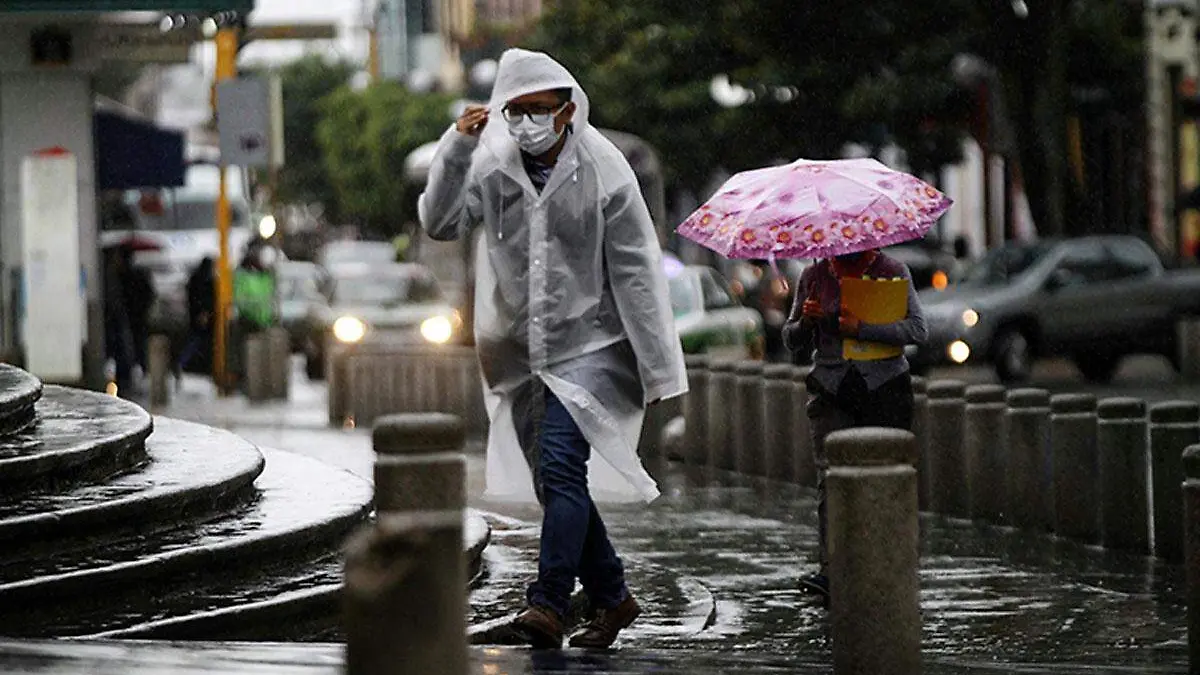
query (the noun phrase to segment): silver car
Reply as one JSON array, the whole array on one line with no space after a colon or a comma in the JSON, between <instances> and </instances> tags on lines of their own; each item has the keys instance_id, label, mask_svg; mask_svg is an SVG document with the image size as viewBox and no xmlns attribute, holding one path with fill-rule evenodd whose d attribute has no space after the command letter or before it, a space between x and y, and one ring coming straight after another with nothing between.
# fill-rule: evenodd
<instances>
[{"instance_id":1,"label":"silver car","mask_svg":"<svg viewBox=\"0 0 1200 675\"><path fill-rule=\"evenodd\" d=\"M351 345L369 342L432 344L458 343L462 338L463 324L460 313L448 302L431 270L423 265L411 263L369 264L357 263L330 267L329 304L311 307L307 320L307 336L304 347L308 375L312 380L324 377L326 357L331 344Z\"/></svg>"}]
</instances>

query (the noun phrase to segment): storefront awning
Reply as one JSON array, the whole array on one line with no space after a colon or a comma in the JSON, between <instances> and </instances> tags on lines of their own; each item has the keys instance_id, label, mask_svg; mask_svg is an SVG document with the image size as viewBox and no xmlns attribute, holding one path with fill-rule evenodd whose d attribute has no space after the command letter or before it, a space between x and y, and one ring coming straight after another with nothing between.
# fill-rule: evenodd
<instances>
[{"instance_id":1,"label":"storefront awning","mask_svg":"<svg viewBox=\"0 0 1200 675\"><path fill-rule=\"evenodd\" d=\"M94 114L94 127L97 187L102 190L111 189L121 190L139 188L176 187L184 185L184 132L161 129L146 120L138 119L111 110L97 109Z\"/></svg>"},{"instance_id":2,"label":"storefront awning","mask_svg":"<svg viewBox=\"0 0 1200 675\"><path fill-rule=\"evenodd\" d=\"M254 7L254 0L4 0L0 5L0 13L9 12L99 12L144 11L198 13L211 13L228 10L249 13Z\"/></svg>"}]
</instances>

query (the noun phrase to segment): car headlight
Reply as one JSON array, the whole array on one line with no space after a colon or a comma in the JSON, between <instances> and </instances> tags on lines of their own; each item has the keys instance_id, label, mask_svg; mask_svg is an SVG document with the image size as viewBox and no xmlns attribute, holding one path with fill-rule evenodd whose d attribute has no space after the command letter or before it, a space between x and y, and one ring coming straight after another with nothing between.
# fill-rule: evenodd
<instances>
[{"instance_id":1,"label":"car headlight","mask_svg":"<svg viewBox=\"0 0 1200 675\"><path fill-rule=\"evenodd\" d=\"M421 333L425 340L437 344L444 344L450 340L453 335L454 329L450 318L440 315L429 318L422 322L420 329Z\"/></svg>"},{"instance_id":2,"label":"car headlight","mask_svg":"<svg viewBox=\"0 0 1200 675\"><path fill-rule=\"evenodd\" d=\"M961 317L962 322L967 328L973 327L979 323L979 315L975 310L968 308L963 311Z\"/></svg>"},{"instance_id":3,"label":"car headlight","mask_svg":"<svg viewBox=\"0 0 1200 675\"><path fill-rule=\"evenodd\" d=\"M273 237L277 230L277 223L275 217L272 215L268 214L261 219L258 226L259 234L262 239L269 239Z\"/></svg>"},{"instance_id":4,"label":"car headlight","mask_svg":"<svg viewBox=\"0 0 1200 675\"><path fill-rule=\"evenodd\" d=\"M959 364L965 363L970 357L971 351L969 345L960 340L956 340L948 346L947 351L948 355L952 361Z\"/></svg>"},{"instance_id":5,"label":"car headlight","mask_svg":"<svg viewBox=\"0 0 1200 675\"><path fill-rule=\"evenodd\" d=\"M351 344L361 341L365 335L366 331L366 326L362 320L352 316L342 316L333 323L333 332L334 336L339 342Z\"/></svg>"}]
</instances>

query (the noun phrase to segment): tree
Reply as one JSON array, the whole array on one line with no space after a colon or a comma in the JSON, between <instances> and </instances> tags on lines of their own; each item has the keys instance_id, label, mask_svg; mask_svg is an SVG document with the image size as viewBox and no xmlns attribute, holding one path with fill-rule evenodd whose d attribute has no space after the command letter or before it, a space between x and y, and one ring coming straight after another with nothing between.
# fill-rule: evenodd
<instances>
[{"instance_id":1,"label":"tree","mask_svg":"<svg viewBox=\"0 0 1200 675\"><path fill-rule=\"evenodd\" d=\"M283 93L283 114L286 162L278 174L277 195L281 203L309 204L316 203L322 205L327 213L336 217L339 204L327 172L317 140L317 127L322 115L321 101L347 84L357 69L353 64L343 61L329 61L316 54L299 59L283 67L280 71Z\"/></svg>"},{"instance_id":2,"label":"tree","mask_svg":"<svg viewBox=\"0 0 1200 675\"><path fill-rule=\"evenodd\" d=\"M342 88L321 102L322 118L317 128L317 138L325 167L344 216L358 221L377 234L392 235L404 232L416 221L416 201L421 187L405 180L404 163L410 153L425 143L437 140L450 124L450 107L454 98L445 94L420 94L411 92L396 82L381 82L360 91Z\"/></svg>"},{"instance_id":3,"label":"tree","mask_svg":"<svg viewBox=\"0 0 1200 675\"><path fill-rule=\"evenodd\" d=\"M893 23L882 19L876 3L796 3L790 0L743 0L699 5L681 0L598 0L558 4L544 17L530 45L550 52L576 74L593 100L592 123L638 134L655 146L663 157L669 184L700 193L716 168L738 170L801 157L835 157L843 144L870 131L846 113L844 104L862 73L874 71L891 57L890 46L898 41ZM747 87L751 101L726 109L714 101L709 88L718 74ZM908 3L895 2L889 5L899 14Z\"/></svg>"}]
</instances>

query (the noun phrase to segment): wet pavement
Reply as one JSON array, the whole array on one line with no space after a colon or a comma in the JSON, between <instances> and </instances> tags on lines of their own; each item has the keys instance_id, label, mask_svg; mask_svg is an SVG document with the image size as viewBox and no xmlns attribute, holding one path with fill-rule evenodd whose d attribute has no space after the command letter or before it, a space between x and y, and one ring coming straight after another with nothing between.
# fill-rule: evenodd
<instances>
[{"instance_id":1,"label":"wet pavement","mask_svg":"<svg viewBox=\"0 0 1200 675\"><path fill-rule=\"evenodd\" d=\"M1063 672L1179 672L1186 669L1186 624L1182 570L1146 558L1119 555L1067 542L966 522L927 517L923 519L921 575L925 657L931 661L1026 672L1020 668L1053 666ZM664 497L649 508L606 508L605 518L619 551L626 557L628 579L636 595L663 595L653 586L661 567L710 591L716 604L715 623L697 632L664 632L654 621L637 623L621 637L620 649L748 653L827 663L830 657L827 613L798 591L798 578L813 569L816 535L813 500L806 489L726 475L726 487L701 487L681 470L673 470L664 482ZM487 590L488 598L502 594L515 603L535 568L536 528L521 528L521 520L498 519L488 557L500 569ZM489 609L472 599L474 617L486 615ZM521 515L536 522L536 512Z\"/></svg>"},{"instance_id":2,"label":"wet pavement","mask_svg":"<svg viewBox=\"0 0 1200 675\"><path fill-rule=\"evenodd\" d=\"M603 507L615 544L625 558L631 587L649 605L645 616L621 637L616 653L539 654L505 648L476 648L473 673L575 672L579 673L688 672L827 672L830 657L827 613L797 590L797 580L815 565L815 507L808 489L733 476L691 476L677 468L664 475L662 499L649 507ZM1188 669L1182 569L1157 561L995 527L923 516L921 579L926 673L1179 673ZM313 456L369 478L373 457L365 430L324 429L324 388L293 379L293 403L249 407L238 399L205 403L204 394L179 396L169 414L226 426L252 441ZM473 505L488 510L494 537L485 554L489 578L471 594L471 619L474 624L497 620L518 607L536 568L537 510L480 502L482 463L477 455L469 463ZM1132 373L1128 362L1108 389L1085 386L1064 364L1041 366L1032 384L1058 391L1093 391L1101 395L1143 395L1149 400L1198 397L1192 386L1166 379L1152 364L1135 362ZM311 659L295 672L336 672L340 653L335 647L304 646ZM990 373L963 369L967 381L988 381ZM706 487L714 477L723 480L721 487Z\"/></svg>"}]
</instances>

